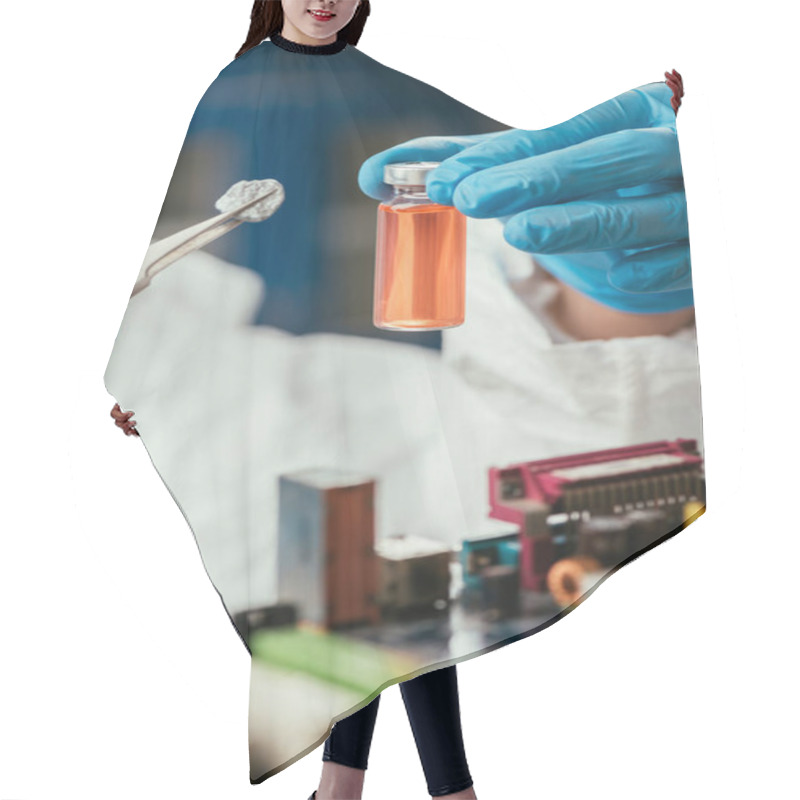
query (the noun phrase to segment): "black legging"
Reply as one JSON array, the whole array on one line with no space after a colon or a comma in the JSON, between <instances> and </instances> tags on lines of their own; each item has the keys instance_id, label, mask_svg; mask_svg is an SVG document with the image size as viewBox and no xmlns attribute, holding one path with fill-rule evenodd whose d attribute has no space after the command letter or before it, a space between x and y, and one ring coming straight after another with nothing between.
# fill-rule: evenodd
<instances>
[{"instance_id":1,"label":"black legging","mask_svg":"<svg viewBox=\"0 0 800 800\"><path fill-rule=\"evenodd\" d=\"M434 670L399 684L427 783L429 794L435 797L463 790L473 785L466 758L461 728L456 665ZM379 694L373 701L355 713L335 723L325 744L322 759L364 770L366 769L380 698Z\"/></svg>"}]
</instances>

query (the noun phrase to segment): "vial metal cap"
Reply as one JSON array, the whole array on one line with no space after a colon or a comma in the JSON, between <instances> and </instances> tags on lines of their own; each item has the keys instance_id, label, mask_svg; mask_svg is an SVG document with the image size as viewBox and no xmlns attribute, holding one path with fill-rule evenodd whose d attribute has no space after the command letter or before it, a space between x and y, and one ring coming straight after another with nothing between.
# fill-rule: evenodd
<instances>
[{"instance_id":1,"label":"vial metal cap","mask_svg":"<svg viewBox=\"0 0 800 800\"><path fill-rule=\"evenodd\" d=\"M401 162L384 165L384 182L391 185L400 186L426 186L426 175L438 166L442 162L420 161L413 161L409 162Z\"/></svg>"}]
</instances>

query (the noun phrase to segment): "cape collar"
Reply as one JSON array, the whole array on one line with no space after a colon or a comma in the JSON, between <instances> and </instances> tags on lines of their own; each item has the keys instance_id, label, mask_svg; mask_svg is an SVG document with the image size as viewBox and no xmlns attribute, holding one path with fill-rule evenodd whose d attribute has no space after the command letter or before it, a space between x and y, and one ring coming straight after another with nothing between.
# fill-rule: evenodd
<instances>
[{"instance_id":1,"label":"cape collar","mask_svg":"<svg viewBox=\"0 0 800 800\"><path fill-rule=\"evenodd\" d=\"M277 46L287 51L301 53L319 55L324 55L337 53L347 47L347 40L340 38L331 43L322 45L310 45L298 43L284 37L280 33L276 32L270 37L270 41Z\"/></svg>"}]
</instances>

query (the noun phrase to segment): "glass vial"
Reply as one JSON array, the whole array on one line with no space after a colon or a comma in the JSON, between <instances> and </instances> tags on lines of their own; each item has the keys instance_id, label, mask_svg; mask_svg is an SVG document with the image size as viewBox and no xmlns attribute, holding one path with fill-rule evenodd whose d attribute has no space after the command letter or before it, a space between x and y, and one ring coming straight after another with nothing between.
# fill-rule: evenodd
<instances>
[{"instance_id":1,"label":"glass vial","mask_svg":"<svg viewBox=\"0 0 800 800\"><path fill-rule=\"evenodd\" d=\"M426 192L426 177L440 162L399 162L384 167L384 182L394 187L393 197L378 206L373 321L377 328L408 330L427 330L453 327L464 323L466 294L466 245L467 219L455 207L436 204L429 199Z\"/></svg>"}]
</instances>

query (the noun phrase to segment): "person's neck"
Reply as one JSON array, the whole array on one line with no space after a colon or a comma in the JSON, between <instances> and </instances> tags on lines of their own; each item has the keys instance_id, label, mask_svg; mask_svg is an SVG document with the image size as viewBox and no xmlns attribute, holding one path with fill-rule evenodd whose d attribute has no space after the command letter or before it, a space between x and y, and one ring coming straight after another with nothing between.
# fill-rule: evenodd
<instances>
[{"instance_id":1,"label":"person's neck","mask_svg":"<svg viewBox=\"0 0 800 800\"><path fill-rule=\"evenodd\" d=\"M284 18L284 24L280 34L286 39L294 42L298 44L315 46L331 44L337 41L338 35L336 33L329 37L322 39L312 37L306 34L295 26L286 18Z\"/></svg>"}]
</instances>

